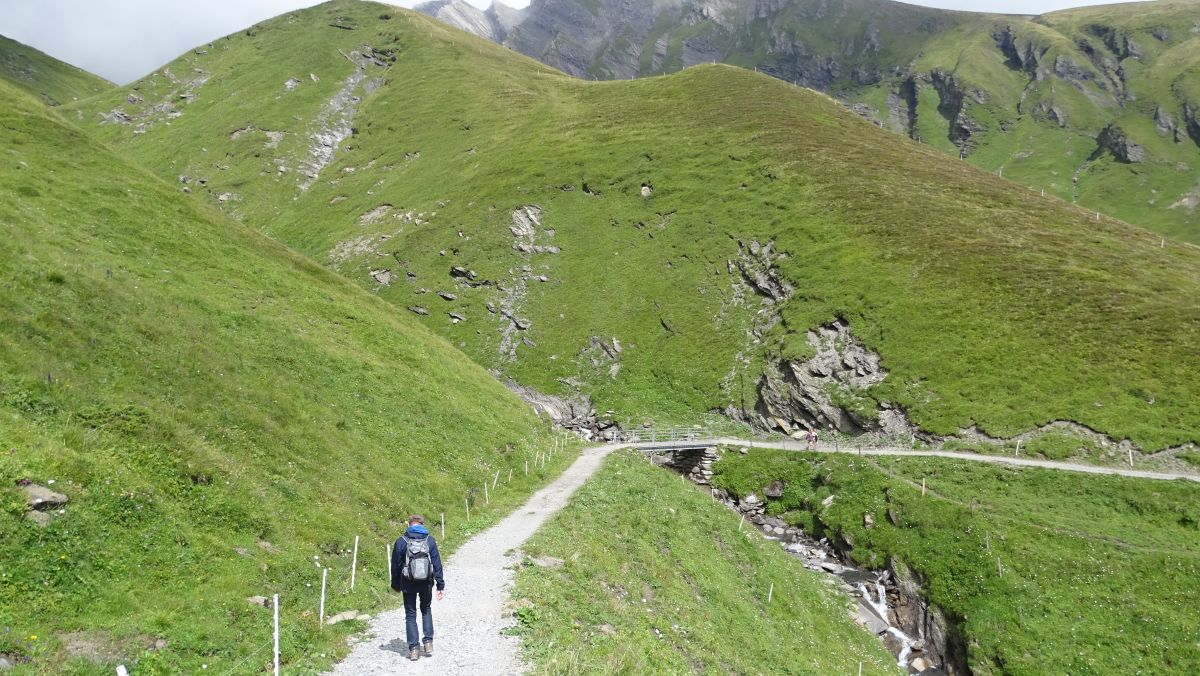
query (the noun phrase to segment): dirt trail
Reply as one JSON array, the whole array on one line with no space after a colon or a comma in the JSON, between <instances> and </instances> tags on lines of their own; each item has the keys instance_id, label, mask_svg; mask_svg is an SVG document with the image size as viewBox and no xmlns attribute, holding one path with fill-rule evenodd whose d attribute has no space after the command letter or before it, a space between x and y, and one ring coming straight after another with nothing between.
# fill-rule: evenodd
<instances>
[{"instance_id":1,"label":"dirt trail","mask_svg":"<svg viewBox=\"0 0 1200 676\"><path fill-rule=\"evenodd\" d=\"M528 670L521 658L519 640L500 633L513 622L502 617L502 607L508 598L513 579L513 567L520 561L514 551L530 538L545 520L564 507L573 493L597 471L607 455L622 446L610 445L586 449L565 472L536 494L524 505L495 526L471 539L445 562L446 599L432 604L435 627L434 656L414 662L408 661L403 608L382 613L371 622L369 631L353 648L351 654L334 668L333 674L437 674L441 675L520 674Z\"/></svg>"},{"instance_id":2,"label":"dirt trail","mask_svg":"<svg viewBox=\"0 0 1200 676\"><path fill-rule=\"evenodd\" d=\"M987 463L1106 475L1112 475L1155 480L1174 480L1181 479L1200 482L1200 475L1187 473L1161 472L1098 466L1018 457L985 455L966 452L942 451L927 451L898 448L870 448L859 450L852 448L836 448L820 445L813 452L824 453L860 454L864 456L917 457L936 457ZM766 448L791 451L807 451L804 442L763 442L723 438L712 443L753 448Z\"/></svg>"}]
</instances>

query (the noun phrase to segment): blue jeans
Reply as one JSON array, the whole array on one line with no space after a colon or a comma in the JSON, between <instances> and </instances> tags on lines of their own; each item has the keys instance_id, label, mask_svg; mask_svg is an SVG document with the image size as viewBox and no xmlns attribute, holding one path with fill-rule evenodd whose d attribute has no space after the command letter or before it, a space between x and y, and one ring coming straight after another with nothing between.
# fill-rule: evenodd
<instances>
[{"instance_id":1,"label":"blue jeans","mask_svg":"<svg viewBox=\"0 0 1200 676\"><path fill-rule=\"evenodd\" d=\"M419 647L420 643L417 626L417 608L419 599L422 618L422 627L424 640L432 640L434 636L433 621L431 610L431 605L433 594L433 585L431 584L416 591L404 591L403 595L406 621L406 633L407 643L410 650Z\"/></svg>"}]
</instances>

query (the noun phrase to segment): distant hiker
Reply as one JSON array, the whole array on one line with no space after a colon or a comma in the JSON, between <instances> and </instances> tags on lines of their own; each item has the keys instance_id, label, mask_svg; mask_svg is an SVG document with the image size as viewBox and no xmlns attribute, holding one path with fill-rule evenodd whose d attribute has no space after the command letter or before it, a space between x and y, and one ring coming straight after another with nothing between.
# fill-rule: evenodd
<instances>
[{"instance_id":1,"label":"distant hiker","mask_svg":"<svg viewBox=\"0 0 1200 676\"><path fill-rule=\"evenodd\" d=\"M424 516L414 514L408 518L408 527L404 535L395 542L391 559L392 590L403 593L406 622L406 635L410 660L417 660L422 656L431 657L434 632L431 605L434 584L436 583L438 601L443 600L445 585L441 560L436 542L424 525ZM423 641L418 633L417 618L418 600L422 619Z\"/></svg>"},{"instance_id":2,"label":"distant hiker","mask_svg":"<svg viewBox=\"0 0 1200 676\"><path fill-rule=\"evenodd\" d=\"M817 442L818 437L816 429L811 427L807 429L806 436L808 450L815 450Z\"/></svg>"}]
</instances>

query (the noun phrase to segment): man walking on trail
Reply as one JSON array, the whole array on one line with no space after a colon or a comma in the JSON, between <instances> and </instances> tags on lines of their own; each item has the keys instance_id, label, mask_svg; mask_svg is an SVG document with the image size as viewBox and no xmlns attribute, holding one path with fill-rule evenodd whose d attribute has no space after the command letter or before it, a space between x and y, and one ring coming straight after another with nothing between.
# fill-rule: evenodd
<instances>
[{"instance_id":1,"label":"man walking on trail","mask_svg":"<svg viewBox=\"0 0 1200 676\"><path fill-rule=\"evenodd\" d=\"M435 582L439 601L443 599L445 585L441 560L436 542L424 524L424 517L420 515L411 515L408 521L408 527L404 535L395 542L391 559L391 577L393 590L403 593L406 621L406 636L410 660L416 661L422 656L431 657L434 633L431 604ZM418 634L417 619L418 601L422 619L422 633Z\"/></svg>"}]
</instances>

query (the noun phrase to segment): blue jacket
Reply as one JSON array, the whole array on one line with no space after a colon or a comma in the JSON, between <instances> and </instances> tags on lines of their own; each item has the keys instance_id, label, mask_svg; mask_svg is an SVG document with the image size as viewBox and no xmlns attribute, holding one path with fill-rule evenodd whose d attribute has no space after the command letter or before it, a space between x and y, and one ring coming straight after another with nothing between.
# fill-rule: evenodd
<instances>
[{"instance_id":1,"label":"blue jacket","mask_svg":"<svg viewBox=\"0 0 1200 676\"><path fill-rule=\"evenodd\" d=\"M402 572L406 556L407 546L406 538L414 540L429 539L429 551L438 591L444 590L445 586L442 564L436 541L429 533L426 527L422 525L411 525L403 536L395 542L392 552L391 565L392 590L399 592L415 592L427 587L427 583L415 582L404 579Z\"/></svg>"}]
</instances>

